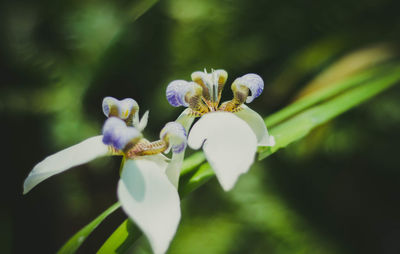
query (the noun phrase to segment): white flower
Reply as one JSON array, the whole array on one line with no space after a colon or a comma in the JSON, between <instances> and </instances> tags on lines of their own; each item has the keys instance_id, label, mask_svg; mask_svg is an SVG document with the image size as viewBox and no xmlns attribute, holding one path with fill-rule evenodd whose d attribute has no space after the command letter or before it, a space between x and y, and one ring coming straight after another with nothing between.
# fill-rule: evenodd
<instances>
[{"instance_id":1,"label":"white flower","mask_svg":"<svg viewBox=\"0 0 400 254\"><path fill-rule=\"evenodd\" d=\"M167 124L160 133L160 140L151 142L143 138L140 130L144 129L147 123L148 112L139 122L138 115L138 104L132 99L126 99L119 101L111 97L106 97L103 101L103 110L108 118L103 127L103 135L92 137L80 143L61 151L46 158L35 166L24 182L24 195L40 182L54 175L102 156L121 155L126 158L118 185L117 192L122 208L144 233L149 240L154 253L165 253L174 236L180 220L180 199L176 188L177 184L176 172L179 172L182 164L184 151L186 146L186 131L180 124L173 122ZM173 154L171 161L161 154L170 150Z\"/></svg>"},{"instance_id":2,"label":"white flower","mask_svg":"<svg viewBox=\"0 0 400 254\"><path fill-rule=\"evenodd\" d=\"M221 93L227 78L227 72L223 70L214 70L210 73L196 71L191 75L192 81L176 80L171 82L168 86L166 92L167 99L171 105L176 107L181 106L187 107L177 119L188 131L196 117L201 117L191 129L188 138L188 145L195 150L202 147L208 161L216 174L217 178L225 191L231 190L240 175L247 172L254 161L257 146L273 146L275 142L273 136L269 135L262 117L243 103L250 103L263 92L264 84L262 78L256 74L247 74L237 79L232 83L233 99L220 105Z\"/></svg>"}]
</instances>

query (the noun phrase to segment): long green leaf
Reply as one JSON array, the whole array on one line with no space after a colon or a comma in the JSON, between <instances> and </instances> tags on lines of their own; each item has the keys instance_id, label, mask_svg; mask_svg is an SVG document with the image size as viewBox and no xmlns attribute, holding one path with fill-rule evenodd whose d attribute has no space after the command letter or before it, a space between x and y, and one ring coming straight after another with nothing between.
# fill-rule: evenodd
<instances>
[{"instance_id":1,"label":"long green leaf","mask_svg":"<svg viewBox=\"0 0 400 254\"><path fill-rule=\"evenodd\" d=\"M81 245L90 234L98 227L101 222L117 209L121 206L119 202L117 202L110 207L97 217L94 220L84 227L69 239L62 247L57 253L60 254L66 254L75 253L75 252Z\"/></svg>"},{"instance_id":2,"label":"long green leaf","mask_svg":"<svg viewBox=\"0 0 400 254\"><path fill-rule=\"evenodd\" d=\"M208 163L203 163L199 168L189 179L185 181L180 185L179 192L181 198L185 197L185 196L193 191L209 180L213 175L214 177L214 172L211 167Z\"/></svg>"},{"instance_id":3,"label":"long green leaf","mask_svg":"<svg viewBox=\"0 0 400 254\"><path fill-rule=\"evenodd\" d=\"M184 175L192 171L198 167L201 163L205 161L205 155L201 152L197 152L185 159L182 166L181 175Z\"/></svg>"},{"instance_id":4,"label":"long green leaf","mask_svg":"<svg viewBox=\"0 0 400 254\"><path fill-rule=\"evenodd\" d=\"M101 247L97 253L99 254L120 253L125 253L141 235L140 231L130 220L126 219L114 232L106 241Z\"/></svg>"},{"instance_id":5,"label":"long green leaf","mask_svg":"<svg viewBox=\"0 0 400 254\"><path fill-rule=\"evenodd\" d=\"M320 102L338 94L344 91L360 84L372 78L376 77L377 74L382 71L385 67L381 66L364 71L357 75L345 80L337 82L336 84L328 86L326 89L322 89L316 92L311 96L305 98L295 102L289 105L283 109L269 116L266 120L267 126L271 127L296 114Z\"/></svg>"},{"instance_id":6,"label":"long green leaf","mask_svg":"<svg viewBox=\"0 0 400 254\"><path fill-rule=\"evenodd\" d=\"M391 70L380 75L380 77L364 83L337 96L332 99L311 108L295 116L271 129L270 133L275 137L276 142L276 146L266 148L260 151L259 158L260 160L275 152L279 149L285 147L291 143L307 135L311 130L335 117L367 100L400 81L400 66L398 65L391 68Z\"/></svg>"}]
</instances>

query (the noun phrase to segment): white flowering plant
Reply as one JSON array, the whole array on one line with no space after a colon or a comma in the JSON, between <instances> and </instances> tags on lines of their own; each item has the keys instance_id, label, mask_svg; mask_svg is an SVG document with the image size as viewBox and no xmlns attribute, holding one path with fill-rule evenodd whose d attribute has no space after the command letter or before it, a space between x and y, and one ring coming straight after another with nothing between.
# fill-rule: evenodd
<instances>
[{"instance_id":1,"label":"white flowering plant","mask_svg":"<svg viewBox=\"0 0 400 254\"><path fill-rule=\"evenodd\" d=\"M380 74L373 80L363 78L369 70L345 84L336 85L334 90L329 88L319 90L296 101L287 107L265 119L246 105L262 94L264 82L261 76L253 73L244 75L234 80L231 86L234 98L220 104L222 90L228 78L227 71L220 69L211 71L211 73L196 71L191 74L192 81L176 80L169 83L166 87L166 98L173 107L187 107L175 120L167 123L160 131L159 140L149 141L141 134L147 125L149 114L147 110L139 119L139 106L136 101L130 98L119 100L112 97L105 97L101 106L106 118L101 135L91 137L75 145L49 156L34 166L24 182L23 193L27 193L39 183L54 175L103 156L121 156L121 172L117 187L118 202L112 206L68 240L58 253L74 253L93 230L110 214L121 206L128 218L105 242L97 253L115 253L127 250L136 240L141 232L146 236L154 253L166 253L179 225L181 216L180 199L185 195L203 184L215 174L223 190L228 191L235 187L240 175L248 172L258 153L258 158L263 159L285 146L307 135L311 130L391 86L400 80L400 65L392 65L390 75ZM184 160L185 152L189 148L194 150L203 149ZM190 175L181 181L180 175ZM272 127L269 133L265 123ZM135 226L139 231L131 230Z\"/></svg>"}]
</instances>

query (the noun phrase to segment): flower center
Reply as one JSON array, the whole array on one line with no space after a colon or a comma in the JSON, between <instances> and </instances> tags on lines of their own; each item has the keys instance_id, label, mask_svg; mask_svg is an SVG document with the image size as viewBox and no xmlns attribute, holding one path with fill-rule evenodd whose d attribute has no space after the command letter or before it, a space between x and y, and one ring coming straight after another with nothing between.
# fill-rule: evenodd
<instances>
[{"instance_id":1,"label":"flower center","mask_svg":"<svg viewBox=\"0 0 400 254\"><path fill-rule=\"evenodd\" d=\"M176 107L181 106L189 107L192 110L189 115L199 117L209 112L219 111L236 112L240 111L242 109L241 105L246 102L249 103L252 101L262 93L264 87L264 83L262 79L259 75L251 73L238 78L233 82L231 88L233 92L233 99L229 101L225 102L220 105L222 91L228 76L226 71L221 69L217 70L212 69L211 73L198 71L191 73L192 82L188 82L183 80L177 80L173 81L168 85L166 93L168 101L171 105Z\"/></svg>"},{"instance_id":2,"label":"flower center","mask_svg":"<svg viewBox=\"0 0 400 254\"><path fill-rule=\"evenodd\" d=\"M221 93L227 79L227 75L226 71L222 70L216 70L212 69L211 73L207 73L207 71L205 68L204 72L200 72L200 71L192 73L191 77L193 81L200 85L203 89L202 96L202 100L207 106L209 111L217 111L218 109L219 102L221 98Z\"/></svg>"},{"instance_id":3,"label":"flower center","mask_svg":"<svg viewBox=\"0 0 400 254\"><path fill-rule=\"evenodd\" d=\"M158 154L164 152L168 152L171 148L174 153L181 153L186 146L186 142L187 138L186 131L181 124L174 122L167 123L160 133L160 140L150 142L143 138L142 134L134 127L127 126L123 120L115 117L110 117L105 123L103 127L103 143L109 146L109 153L117 155L124 155L128 158L135 158L141 156Z\"/></svg>"}]
</instances>

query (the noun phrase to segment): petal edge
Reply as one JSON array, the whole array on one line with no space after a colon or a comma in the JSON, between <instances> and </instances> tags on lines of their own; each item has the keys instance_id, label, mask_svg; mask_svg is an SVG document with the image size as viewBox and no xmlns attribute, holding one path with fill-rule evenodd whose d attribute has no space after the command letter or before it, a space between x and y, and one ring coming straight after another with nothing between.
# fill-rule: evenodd
<instances>
[{"instance_id":1,"label":"petal edge","mask_svg":"<svg viewBox=\"0 0 400 254\"><path fill-rule=\"evenodd\" d=\"M216 174L217 178L225 191L232 189L241 174L246 173L254 161L257 144L257 140L255 134L246 122L231 113L225 112L215 112L206 114L197 122L193 126L189 134L188 145L194 149L198 149L203 145L203 150L208 161Z\"/></svg>"},{"instance_id":2,"label":"petal edge","mask_svg":"<svg viewBox=\"0 0 400 254\"><path fill-rule=\"evenodd\" d=\"M158 254L166 252L176 232L180 219L180 200L176 189L170 182L164 173L165 168L163 168L153 161L141 158L136 160L126 160L120 180L118 184L118 197L121 203L123 209L145 234L149 241L154 253Z\"/></svg>"},{"instance_id":3,"label":"petal edge","mask_svg":"<svg viewBox=\"0 0 400 254\"><path fill-rule=\"evenodd\" d=\"M47 157L42 161L35 165L33 169L25 180L23 188L24 186L23 194L25 194L38 184L48 178L56 174L58 174L68 169L85 163L95 159L102 156L111 155L108 148L102 141L103 136L99 135L87 139L77 144L56 153Z\"/></svg>"},{"instance_id":4,"label":"petal edge","mask_svg":"<svg viewBox=\"0 0 400 254\"><path fill-rule=\"evenodd\" d=\"M267 128L263 119L258 113L247 106L245 105L240 105L243 109L239 111L234 113L235 115L243 120L248 124L255 134L257 138L258 145L261 146L274 146L273 137L268 134L268 132Z\"/></svg>"}]
</instances>

